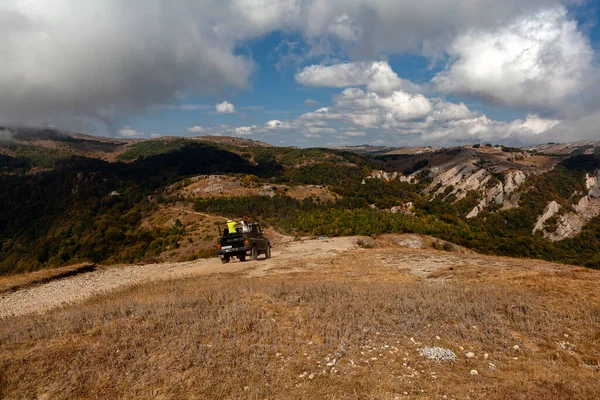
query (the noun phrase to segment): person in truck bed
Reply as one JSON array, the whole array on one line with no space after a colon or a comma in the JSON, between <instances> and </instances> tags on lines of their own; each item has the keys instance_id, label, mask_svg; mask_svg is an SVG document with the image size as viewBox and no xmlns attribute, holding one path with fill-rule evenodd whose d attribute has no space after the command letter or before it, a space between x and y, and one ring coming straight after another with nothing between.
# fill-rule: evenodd
<instances>
[{"instance_id":1,"label":"person in truck bed","mask_svg":"<svg viewBox=\"0 0 600 400\"><path fill-rule=\"evenodd\" d=\"M237 228L238 223L232 220L228 220L227 223L227 229L229 234L236 234L237 232L236 228Z\"/></svg>"},{"instance_id":2,"label":"person in truck bed","mask_svg":"<svg viewBox=\"0 0 600 400\"><path fill-rule=\"evenodd\" d=\"M240 223L242 229L242 233L250 233L251 229L250 230L249 219L247 215L245 215Z\"/></svg>"}]
</instances>

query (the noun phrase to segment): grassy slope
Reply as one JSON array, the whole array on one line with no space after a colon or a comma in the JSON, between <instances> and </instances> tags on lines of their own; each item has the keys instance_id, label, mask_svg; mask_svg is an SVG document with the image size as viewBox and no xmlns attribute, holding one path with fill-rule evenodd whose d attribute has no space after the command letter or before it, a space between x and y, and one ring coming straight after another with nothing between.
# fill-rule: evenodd
<instances>
[{"instance_id":1,"label":"grassy slope","mask_svg":"<svg viewBox=\"0 0 600 400\"><path fill-rule=\"evenodd\" d=\"M490 266L444 268L424 279L405 272L413 264L397 264L398 250L372 249L312 261L310 268L300 259L295 265L281 264L281 268L303 272L252 277L240 273L147 284L43 315L0 320L0 397L99 398L340 398L478 398L495 399L598 398L597 371L582 367L600 362L600 314L599 271L547 265L533 267L530 261L485 258ZM459 360L455 363L438 363L419 357L417 347L438 346L455 350ZM415 263L445 253L415 252L403 254ZM472 350L477 356L468 360L464 355ZM470 376L471 369L478 370L479 376Z\"/></svg>"}]
</instances>

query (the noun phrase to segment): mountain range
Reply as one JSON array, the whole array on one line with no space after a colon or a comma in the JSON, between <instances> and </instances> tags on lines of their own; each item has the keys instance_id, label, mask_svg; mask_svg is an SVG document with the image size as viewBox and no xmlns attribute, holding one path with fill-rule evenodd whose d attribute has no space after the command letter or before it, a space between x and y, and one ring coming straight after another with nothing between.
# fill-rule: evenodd
<instances>
[{"instance_id":1,"label":"mountain range","mask_svg":"<svg viewBox=\"0 0 600 400\"><path fill-rule=\"evenodd\" d=\"M406 148L367 145L336 148L313 148L279 147L249 139L221 136L165 137L148 140L99 137L51 129L0 127L0 205L0 273L14 273L87 261L99 263L144 262L151 260L181 260L212 256L216 234L215 223L224 218L240 218L244 213L283 233L294 235L373 235L383 233L417 233L431 235L481 253L543 259L600 268L600 142L550 143L520 148L483 143L447 148L430 147Z\"/></svg>"}]
</instances>

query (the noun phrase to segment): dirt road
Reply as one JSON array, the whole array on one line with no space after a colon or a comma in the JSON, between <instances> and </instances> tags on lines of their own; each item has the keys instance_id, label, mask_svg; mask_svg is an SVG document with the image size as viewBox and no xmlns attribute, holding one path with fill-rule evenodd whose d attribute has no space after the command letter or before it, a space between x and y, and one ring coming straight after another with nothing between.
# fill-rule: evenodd
<instances>
[{"instance_id":1,"label":"dirt road","mask_svg":"<svg viewBox=\"0 0 600 400\"><path fill-rule=\"evenodd\" d=\"M476 270L484 274L497 274L504 270L559 270L571 267L531 260L525 263L521 260L432 250L427 238L419 235L387 235L374 241L370 238L348 237L294 241L290 238L274 233L272 240L274 246L271 260L260 256L259 260L242 262L236 260L224 265L218 258L172 263L102 267L95 271L54 281L0 296L0 318L46 311L66 303L78 302L106 292L113 291L145 282L217 273L231 273L244 271L246 276L259 276L276 273L287 273L327 267L332 268L342 263L355 265L357 275L369 271L369 265L389 267L415 279L428 278L442 283L453 275ZM364 247L367 240L374 244L385 248L368 250L359 247L359 241Z\"/></svg>"},{"instance_id":2,"label":"dirt road","mask_svg":"<svg viewBox=\"0 0 600 400\"><path fill-rule=\"evenodd\" d=\"M54 281L8 294L0 295L0 318L12 315L19 315L45 311L66 303L81 301L99 294L150 281L169 279L192 275L201 275L217 273L229 273L247 270L249 275L259 275L270 269L277 268L289 261L296 260L300 254L304 260L316 259L335 255L342 251L357 248L356 239L347 237L327 240L313 240L298 242L279 242L273 250L272 258L267 260L260 256L258 261L241 262L234 260L227 264L222 264L218 258L205 259L188 262L119 266L102 268L96 271Z\"/></svg>"}]
</instances>

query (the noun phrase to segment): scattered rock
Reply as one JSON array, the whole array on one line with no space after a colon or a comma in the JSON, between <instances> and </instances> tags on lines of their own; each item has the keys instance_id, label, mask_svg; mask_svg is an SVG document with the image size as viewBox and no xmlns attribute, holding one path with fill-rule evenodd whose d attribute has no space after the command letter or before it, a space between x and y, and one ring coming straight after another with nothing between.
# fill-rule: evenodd
<instances>
[{"instance_id":1,"label":"scattered rock","mask_svg":"<svg viewBox=\"0 0 600 400\"><path fill-rule=\"evenodd\" d=\"M313 380L315 376L314 372L313 374L312 372L308 377L309 380Z\"/></svg>"},{"instance_id":2,"label":"scattered rock","mask_svg":"<svg viewBox=\"0 0 600 400\"><path fill-rule=\"evenodd\" d=\"M472 370L469 372L471 373L469 374L474 376L478 375L478 371L476 370Z\"/></svg>"},{"instance_id":3,"label":"scattered rock","mask_svg":"<svg viewBox=\"0 0 600 400\"><path fill-rule=\"evenodd\" d=\"M440 362L443 361L457 361L457 358L454 352L448 349L437 347L427 347L423 348L419 348L418 351L420 355L429 359Z\"/></svg>"},{"instance_id":4,"label":"scattered rock","mask_svg":"<svg viewBox=\"0 0 600 400\"><path fill-rule=\"evenodd\" d=\"M474 358L475 356L476 355L472 352L469 352L464 355L468 358Z\"/></svg>"},{"instance_id":5,"label":"scattered rock","mask_svg":"<svg viewBox=\"0 0 600 400\"><path fill-rule=\"evenodd\" d=\"M514 345L512 348L513 350L518 351L520 349L519 345Z\"/></svg>"},{"instance_id":6,"label":"scattered rock","mask_svg":"<svg viewBox=\"0 0 600 400\"><path fill-rule=\"evenodd\" d=\"M487 353L484 354L484 359L488 360L487 359L489 358L489 354Z\"/></svg>"},{"instance_id":7,"label":"scattered rock","mask_svg":"<svg viewBox=\"0 0 600 400\"><path fill-rule=\"evenodd\" d=\"M490 370L496 370L497 368L497 366L495 364L491 363L489 363L488 366Z\"/></svg>"}]
</instances>

